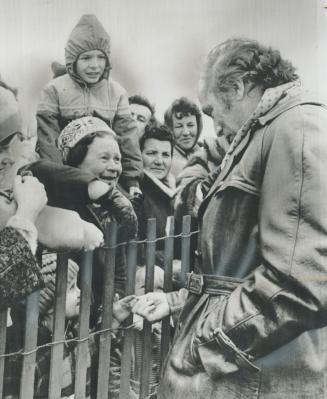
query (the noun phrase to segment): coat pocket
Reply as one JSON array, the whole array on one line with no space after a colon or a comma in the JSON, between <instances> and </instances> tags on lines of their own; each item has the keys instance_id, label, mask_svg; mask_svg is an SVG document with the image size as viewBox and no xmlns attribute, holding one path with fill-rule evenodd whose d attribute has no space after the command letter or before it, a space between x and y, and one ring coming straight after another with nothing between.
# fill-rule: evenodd
<instances>
[{"instance_id":1,"label":"coat pocket","mask_svg":"<svg viewBox=\"0 0 327 399\"><path fill-rule=\"evenodd\" d=\"M218 295L210 298L206 311L202 314L199 320L195 335L192 341L191 353L193 362L197 364L201 364L208 375L215 380L229 374L242 370L251 373L257 373L261 370L252 362L252 358L238 348L223 331L221 327L222 316L225 308L228 295Z\"/></svg>"}]
</instances>

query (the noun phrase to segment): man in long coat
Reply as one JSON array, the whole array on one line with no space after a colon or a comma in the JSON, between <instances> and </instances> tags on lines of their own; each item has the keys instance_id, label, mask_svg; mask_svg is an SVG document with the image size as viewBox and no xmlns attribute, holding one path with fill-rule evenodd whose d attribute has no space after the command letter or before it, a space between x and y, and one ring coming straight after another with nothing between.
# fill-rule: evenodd
<instances>
[{"instance_id":1,"label":"man in long coat","mask_svg":"<svg viewBox=\"0 0 327 399\"><path fill-rule=\"evenodd\" d=\"M175 311L183 304L173 344L165 363L158 398L223 398L227 399L246 398L274 399L281 398L325 398L327 394L326 384L327 302L326 276L327 272L327 109L317 98L303 89L293 66L281 57L279 52L251 40L243 39L230 39L214 48L209 54L200 81L200 98L203 108L228 135L230 146L220 167L207 183L196 187L197 197L202 193L204 197L198 212L201 228L199 251L201 257L198 270L189 277L187 290L165 294L149 294L137 304L135 310L150 320L155 320Z\"/></svg>"}]
</instances>

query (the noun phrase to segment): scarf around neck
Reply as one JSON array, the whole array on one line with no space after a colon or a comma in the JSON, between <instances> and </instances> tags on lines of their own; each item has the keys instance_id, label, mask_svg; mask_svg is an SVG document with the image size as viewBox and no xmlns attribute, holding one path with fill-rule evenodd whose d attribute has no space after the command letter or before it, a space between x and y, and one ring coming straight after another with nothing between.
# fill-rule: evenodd
<instances>
[{"instance_id":1,"label":"scarf around neck","mask_svg":"<svg viewBox=\"0 0 327 399\"><path fill-rule=\"evenodd\" d=\"M268 113L271 109L275 107L278 102L286 96L289 90L296 86L300 86L301 84L298 80L293 82L288 83L272 88L266 89L253 113L251 115L238 131L235 136L227 152L226 153L221 165L221 169L223 169L231 156L240 143L243 139L257 124L259 118Z\"/></svg>"}]
</instances>

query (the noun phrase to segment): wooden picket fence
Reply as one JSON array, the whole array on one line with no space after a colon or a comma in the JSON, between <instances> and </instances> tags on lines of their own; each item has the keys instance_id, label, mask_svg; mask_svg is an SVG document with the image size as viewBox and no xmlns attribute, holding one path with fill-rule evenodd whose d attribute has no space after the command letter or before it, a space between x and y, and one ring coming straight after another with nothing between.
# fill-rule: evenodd
<instances>
[{"instance_id":1,"label":"wooden picket fence","mask_svg":"<svg viewBox=\"0 0 327 399\"><path fill-rule=\"evenodd\" d=\"M103 279L102 324L99 332L99 352L96 399L108 399L110 357L112 336L110 332L113 316L115 261L116 247L123 244L117 244L117 227L116 223L110 223L105 236L106 266ZM58 253L57 260L56 295L54 319L53 341L51 347L51 354L49 392L48 398L57 399L61 398L61 367L63 356L65 333L65 313L68 255ZM75 382L75 399L85 399L85 394L90 312L92 288L92 267L93 251L84 253L80 267L80 279L81 299L79 321L79 333L77 339L77 352ZM34 392L34 378L37 343L39 307L39 291L35 291L27 298L26 303L24 345L21 353L22 359L22 371L20 381L20 399L32 399ZM165 240L164 283L164 292L172 291L172 268L174 248L174 217L168 217L165 237L156 238L156 219L148 219L146 246L146 273L145 292L153 292L156 243L160 238ZM142 337L143 341L141 366L140 375L139 398L144 399L150 395L149 384L151 369L152 343L151 324L144 320ZM132 352L135 331L130 327L124 331L124 338L122 356L119 399L128 399L131 384ZM190 266L190 237L198 232L191 232L191 217L186 215L183 219L181 238L181 257L182 279L185 283ZM127 276L126 295L134 294L138 241L127 242ZM5 359L6 331L7 311L2 311L0 315L0 398L3 398L3 382ZM161 351L160 368L170 347L171 328L170 317L162 321L161 332ZM133 315L126 321L126 325L133 325Z\"/></svg>"}]
</instances>

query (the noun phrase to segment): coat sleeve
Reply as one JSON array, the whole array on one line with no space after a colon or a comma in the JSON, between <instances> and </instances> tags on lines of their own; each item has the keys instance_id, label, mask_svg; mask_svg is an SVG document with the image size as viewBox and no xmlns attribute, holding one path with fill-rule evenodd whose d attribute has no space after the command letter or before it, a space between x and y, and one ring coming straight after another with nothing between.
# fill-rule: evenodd
<instances>
[{"instance_id":1,"label":"coat sleeve","mask_svg":"<svg viewBox=\"0 0 327 399\"><path fill-rule=\"evenodd\" d=\"M88 186L91 181L95 180L94 176L77 168L58 164L47 160L41 160L25 166L22 170L28 170L32 172L44 186L48 197L48 205L73 210L77 210L90 202L88 191Z\"/></svg>"},{"instance_id":2,"label":"coat sleeve","mask_svg":"<svg viewBox=\"0 0 327 399\"><path fill-rule=\"evenodd\" d=\"M41 95L40 102L39 102L36 116L37 122L37 134L38 138L37 143L37 150L43 159L51 160L60 164L62 164L62 157L56 145L56 141L61 132L60 119L60 114L58 96L57 92L54 86L50 83L42 90Z\"/></svg>"},{"instance_id":3,"label":"coat sleeve","mask_svg":"<svg viewBox=\"0 0 327 399\"><path fill-rule=\"evenodd\" d=\"M119 137L120 147L122 154L122 168L123 166L122 178L124 186L128 188L137 185L143 175L143 164L139 144L137 132L137 127L135 122L131 116L129 106L128 100L125 90L120 95L116 114L113 121L113 129Z\"/></svg>"},{"instance_id":4,"label":"coat sleeve","mask_svg":"<svg viewBox=\"0 0 327 399\"><path fill-rule=\"evenodd\" d=\"M0 308L4 308L15 305L16 302L24 298L34 290L38 288L42 285L42 279L36 259L32 253L29 245L22 235L14 227L7 227L0 232Z\"/></svg>"},{"instance_id":5,"label":"coat sleeve","mask_svg":"<svg viewBox=\"0 0 327 399\"><path fill-rule=\"evenodd\" d=\"M208 373L226 374L244 366L255 367L248 361L267 355L294 339L305 331L326 326L327 322L326 258L327 238L327 187L325 174L327 169L327 137L325 130L327 122L327 112L320 107L307 105L292 109L275 120L267 130L262 152L262 182L259 212L259 240L262 256L262 263L241 285L225 298L223 306L219 306L217 310L206 314L200 328L195 335L192 350L200 359ZM215 362L210 363L208 351L214 351Z\"/></svg>"}]
</instances>

